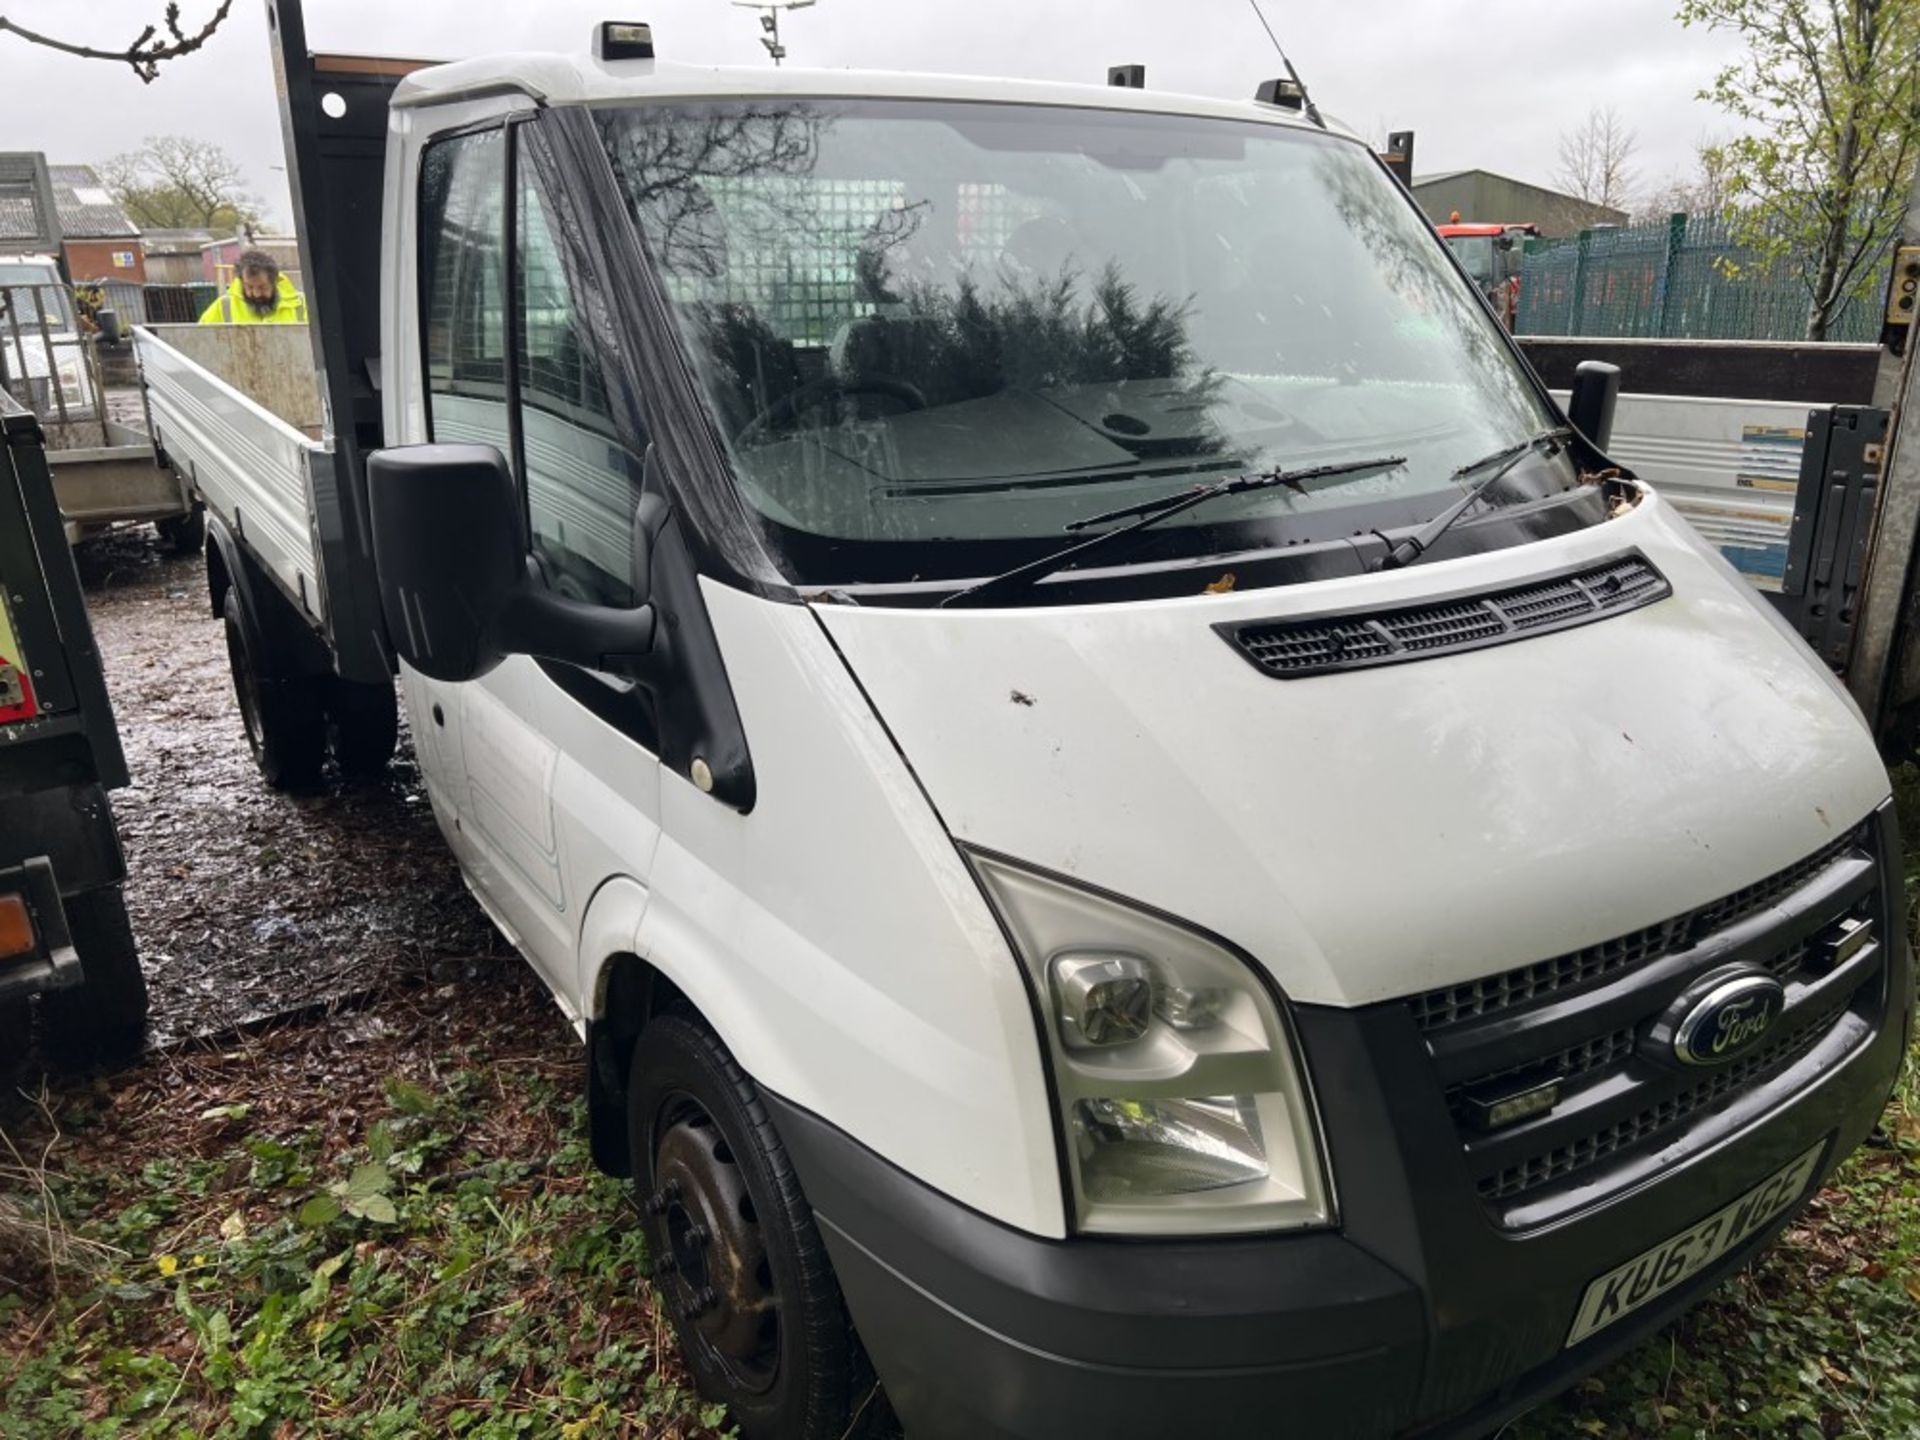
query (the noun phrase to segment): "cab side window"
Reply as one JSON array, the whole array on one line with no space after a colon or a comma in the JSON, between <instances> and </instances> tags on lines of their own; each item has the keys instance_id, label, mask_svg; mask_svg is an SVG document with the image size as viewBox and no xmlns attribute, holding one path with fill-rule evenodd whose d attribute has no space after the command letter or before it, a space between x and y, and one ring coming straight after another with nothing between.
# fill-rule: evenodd
<instances>
[{"instance_id":1,"label":"cab side window","mask_svg":"<svg viewBox=\"0 0 1920 1440\"><path fill-rule=\"evenodd\" d=\"M524 498L531 552L544 581L555 593L587 603L626 609L634 604L632 526L642 480L642 459L614 420L581 286L570 271L560 229L566 213L553 203L523 147L509 165L510 138L502 129L451 136L431 144L423 154L420 199L420 274L431 440L493 444L513 463Z\"/></svg>"},{"instance_id":2,"label":"cab side window","mask_svg":"<svg viewBox=\"0 0 1920 1440\"><path fill-rule=\"evenodd\" d=\"M430 437L437 442L489 443L512 456L506 364L505 139L500 129L453 136L432 144L423 154L420 197L421 273Z\"/></svg>"},{"instance_id":3,"label":"cab side window","mask_svg":"<svg viewBox=\"0 0 1920 1440\"><path fill-rule=\"evenodd\" d=\"M571 598L620 609L635 606L631 529L642 477L641 460L620 442L579 290L568 273L556 232L557 212L523 154L518 169L516 295L518 341L515 368L525 466L524 481L534 556L551 590Z\"/></svg>"},{"instance_id":4,"label":"cab side window","mask_svg":"<svg viewBox=\"0 0 1920 1440\"><path fill-rule=\"evenodd\" d=\"M498 128L436 140L422 154L419 275L430 440L492 444L509 460L522 493L533 560L553 593L587 603L620 608L634 607L632 524L642 485L644 441L614 422L589 316L605 312L589 303L567 260L565 214L540 183L525 143ZM555 662L534 661L556 686L650 752L659 751L657 723L650 695L634 684Z\"/></svg>"}]
</instances>

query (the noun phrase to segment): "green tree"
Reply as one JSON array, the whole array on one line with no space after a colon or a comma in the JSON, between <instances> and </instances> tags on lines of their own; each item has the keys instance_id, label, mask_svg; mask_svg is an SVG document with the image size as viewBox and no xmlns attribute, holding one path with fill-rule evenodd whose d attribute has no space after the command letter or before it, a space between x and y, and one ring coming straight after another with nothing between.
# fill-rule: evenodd
<instances>
[{"instance_id":1,"label":"green tree","mask_svg":"<svg viewBox=\"0 0 1920 1440\"><path fill-rule=\"evenodd\" d=\"M1736 34L1746 44L1746 56L1723 70L1701 94L1753 129L1706 151L1707 163L1723 168L1728 178L1731 216L1763 261L1797 273L1808 294L1807 338L1821 341L1850 303L1863 297L1898 226L1920 151L1920 0L1680 0L1679 20Z\"/></svg>"},{"instance_id":2,"label":"green tree","mask_svg":"<svg viewBox=\"0 0 1920 1440\"><path fill-rule=\"evenodd\" d=\"M224 149L212 142L181 136L156 136L133 152L116 156L96 167L105 186L138 226L149 229L207 229L217 233L241 230L258 221L258 202L247 189L241 167Z\"/></svg>"}]
</instances>

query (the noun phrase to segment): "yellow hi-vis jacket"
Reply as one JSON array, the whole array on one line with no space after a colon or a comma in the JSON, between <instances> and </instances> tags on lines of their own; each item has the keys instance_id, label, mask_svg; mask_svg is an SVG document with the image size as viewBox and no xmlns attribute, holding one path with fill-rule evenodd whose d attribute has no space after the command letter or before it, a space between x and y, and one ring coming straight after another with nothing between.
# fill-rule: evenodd
<instances>
[{"instance_id":1,"label":"yellow hi-vis jacket","mask_svg":"<svg viewBox=\"0 0 1920 1440\"><path fill-rule=\"evenodd\" d=\"M264 315L257 313L245 298L240 276L236 275L225 292L213 301L199 317L199 324L307 323L307 315L304 297L284 274L277 277L277 300L274 310Z\"/></svg>"}]
</instances>

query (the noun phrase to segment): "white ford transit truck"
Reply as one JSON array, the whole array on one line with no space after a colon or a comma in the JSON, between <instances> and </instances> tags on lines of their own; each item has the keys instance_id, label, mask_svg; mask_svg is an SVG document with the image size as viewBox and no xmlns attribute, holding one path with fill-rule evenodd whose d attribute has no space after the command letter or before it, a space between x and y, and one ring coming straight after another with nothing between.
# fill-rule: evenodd
<instances>
[{"instance_id":1,"label":"white ford transit truck","mask_svg":"<svg viewBox=\"0 0 1920 1440\"><path fill-rule=\"evenodd\" d=\"M1275 87L1264 104L1002 80L697 68L654 59L645 26L601 26L592 56L519 55L432 67L307 55L297 5L273 6L324 413L304 432L150 332L141 337L162 445L211 499L210 573L255 746L311 775L331 730L349 742L394 666L435 814L476 895L583 1032L595 1156L636 1185L660 1294L698 1383L749 1436L832 1440L893 1410L911 1437L1482 1434L1665 1324L1773 1237L1874 1124L1902 1057L1912 1000L1888 780L1861 717L1827 670L1653 491L1607 459L1604 375L1562 412L1378 158Z\"/></svg>"}]
</instances>

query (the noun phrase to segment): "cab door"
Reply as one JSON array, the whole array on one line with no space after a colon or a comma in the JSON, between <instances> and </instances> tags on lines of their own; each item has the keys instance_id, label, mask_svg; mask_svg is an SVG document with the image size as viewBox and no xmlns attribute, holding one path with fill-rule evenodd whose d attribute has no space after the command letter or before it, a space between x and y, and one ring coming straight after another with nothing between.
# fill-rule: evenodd
<instances>
[{"instance_id":1,"label":"cab door","mask_svg":"<svg viewBox=\"0 0 1920 1440\"><path fill-rule=\"evenodd\" d=\"M632 536L645 445L636 419L616 420L603 379L602 344L582 321L593 281L559 242L557 188L538 173L511 126L438 141L422 158L423 287L431 438L494 444L508 456L521 490L532 574L555 593L583 603L629 608L634 605ZM651 701L624 678L516 655L479 680L442 686L413 676L434 716L436 782L458 814L456 847L484 901L576 1017L584 1011L578 943L584 910L601 883L618 875L644 884L659 835L659 770ZM450 517L449 543L458 543L458 517Z\"/></svg>"},{"instance_id":2,"label":"cab door","mask_svg":"<svg viewBox=\"0 0 1920 1440\"><path fill-rule=\"evenodd\" d=\"M491 444L508 456L513 452L506 364L506 128L498 122L430 142L422 153L415 202L419 236L417 296L402 295L399 307L413 305L421 324L420 354L425 383L424 433L408 434L407 440ZM482 904L521 949L532 955L498 901L503 887L488 851L475 843L479 835L467 789L464 750L465 688L400 667L417 759L441 828ZM457 532L457 516L448 516L449 535Z\"/></svg>"}]
</instances>

